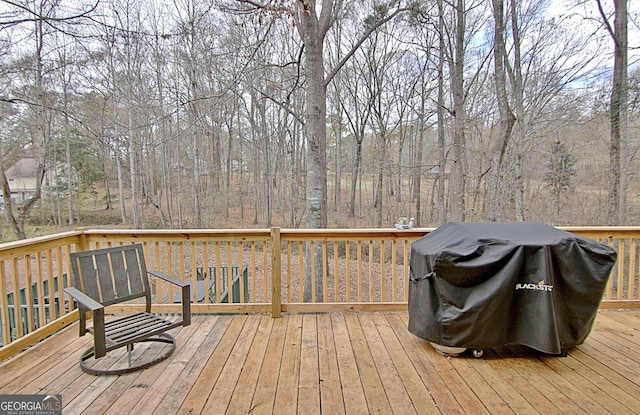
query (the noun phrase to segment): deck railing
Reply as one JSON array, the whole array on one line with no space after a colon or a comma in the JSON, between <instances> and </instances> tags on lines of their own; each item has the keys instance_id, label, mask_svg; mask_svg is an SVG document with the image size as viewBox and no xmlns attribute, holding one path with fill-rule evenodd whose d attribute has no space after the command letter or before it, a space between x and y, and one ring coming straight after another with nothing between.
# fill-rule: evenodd
<instances>
[{"instance_id":1,"label":"deck railing","mask_svg":"<svg viewBox=\"0 0 640 415\"><path fill-rule=\"evenodd\" d=\"M0 361L77 320L77 314L62 288L71 285L69 269L69 252L139 242L143 244L148 268L159 270L192 283L192 313L271 313L275 318L286 312L371 311L407 310L410 244L433 229L340 229L306 230L277 228L253 230L98 230L84 229L0 245L0 346ZM640 307L638 240L640 236L640 227L576 227L563 229L611 245L618 253L618 260L612 272L601 307L608 308ZM175 313L180 310L171 287L152 280L154 295L154 312ZM132 304L110 309L115 313L142 305ZM306 299L304 294L305 278L311 282Z\"/></svg>"}]
</instances>

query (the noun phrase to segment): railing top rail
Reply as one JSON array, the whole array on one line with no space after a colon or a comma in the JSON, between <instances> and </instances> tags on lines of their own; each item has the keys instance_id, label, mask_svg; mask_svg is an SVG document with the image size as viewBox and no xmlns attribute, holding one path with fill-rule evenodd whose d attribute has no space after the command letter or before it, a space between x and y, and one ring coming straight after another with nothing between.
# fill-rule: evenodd
<instances>
[{"instance_id":1,"label":"railing top rail","mask_svg":"<svg viewBox=\"0 0 640 415\"><path fill-rule=\"evenodd\" d=\"M8 242L0 244L0 260L10 258L15 255L23 255L31 247L37 246L39 250L51 249L70 244L77 243L82 234L82 230L76 230L55 234L31 238L23 240Z\"/></svg>"},{"instance_id":2,"label":"railing top rail","mask_svg":"<svg viewBox=\"0 0 640 415\"><path fill-rule=\"evenodd\" d=\"M241 234L252 235L270 235L270 229L83 229L82 232L87 235L122 235L126 236L145 235L173 235L177 236L194 235L220 235L220 236Z\"/></svg>"},{"instance_id":3,"label":"railing top rail","mask_svg":"<svg viewBox=\"0 0 640 415\"><path fill-rule=\"evenodd\" d=\"M82 232L91 240L99 240L102 238L109 238L116 237L130 239L138 239L146 241L153 241L170 239L183 240L224 239L236 239L240 237L245 240L264 240L270 237L270 229L173 229L151 230L103 229L88 229Z\"/></svg>"},{"instance_id":4,"label":"railing top rail","mask_svg":"<svg viewBox=\"0 0 640 415\"><path fill-rule=\"evenodd\" d=\"M345 238L364 239L414 239L419 238L436 228L417 228L407 229L385 228L364 228L362 229L281 229L280 232L282 240L291 239L306 239L315 240L319 239L334 240L344 240Z\"/></svg>"},{"instance_id":5,"label":"railing top rail","mask_svg":"<svg viewBox=\"0 0 640 415\"><path fill-rule=\"evenodd\" d=\"M18 248L31 245L35 243L39 243L51 241L58 241L62 239L66 239L70 237L76 237L84 232L81 230L74 230L60 233L36 237L28 238L30 239L18 240L9 242L1 243L0 245L0 249L7 249Z\"/></svg>"},{"instance_id":6,"label":"railing top rail","mask_svg":"<svg viewBox=\"0 0 640 415\"><path fill-rule=\"evenodd\" d=\"M611 238L618 237L625 238L638 237L640 234L640 227L622 226L604 226L600 227L596 226L590 226L580 227L576 226L574 227L559 227L559 229L588 237L599 238Z\"/></svg>"}]
</instances>

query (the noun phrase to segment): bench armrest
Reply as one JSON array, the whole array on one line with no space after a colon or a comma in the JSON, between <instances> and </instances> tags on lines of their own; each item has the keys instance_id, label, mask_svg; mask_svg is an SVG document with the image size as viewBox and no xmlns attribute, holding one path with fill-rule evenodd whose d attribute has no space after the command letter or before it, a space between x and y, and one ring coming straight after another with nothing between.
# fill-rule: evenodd
<instances>
[{"instance_id":1,"label":"bench armrest","mask_svg":"<svg viewBox=\"0 0 640 415\"><path fill-rule=\"evenodd\" d=\"M181 288L181 297L183 320L183 325L185 326L190 325L191 319L191 297L190 290L191 286L189 282L185 282L169 276L168 275L158 271L152 271L148 270L147 272L151 275L158 278L168 282Z\"/></svg>"},{"instance_id":2,"label":"bench armrest","mask_svg":"<svg viewBox=\"0 0 640 415\"><path fill-rule=\"evenodd\" d=\"M99 302L88 296L74 287L68 287L63 290L74 299L79 305L79 333L81 337L87 332L86 323L86 316L85 314L87 310L92 312L94 343L95 353L96 357L104 356L106 352L106 342L104 332L105 323L104 314L104 306Z\"/></svg>"},{"instance_id":3,"label":"bench armrest","mask_svg":"<svg viewBox=\"0 0 640 415\"><path fill-rule=\"evenodd\" d=\"M190 283L179 280L173 277L171 277L164 273L157 271L148 270L147 272L155 277L157 277L170 283L179 286L179 287L190 286Z\"/></svg>"},{"instance_id":4,"label":"bench armrest","mask_svg":"<svg viewBox=\"0 0 640 415\"><path fill-rule=\"evenodd\" d=\"M68 287L63 290L68 294L75 300L85 309L92 312L105 307L102 304L90 297L85 294L74 287Z\"/></svg>"}]
</instances>

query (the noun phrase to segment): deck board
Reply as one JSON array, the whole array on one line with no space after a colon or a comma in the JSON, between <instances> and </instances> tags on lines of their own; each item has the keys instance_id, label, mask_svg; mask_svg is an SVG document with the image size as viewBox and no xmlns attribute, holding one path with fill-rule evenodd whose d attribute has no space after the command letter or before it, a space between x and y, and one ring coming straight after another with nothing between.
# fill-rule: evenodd
<instances>
[{"instance_id":1,"label":"deck board","mask_svg":"<svg viewBox=\"0 0 640 415\"><path fill-rule=\"evenodd\" d=\"M298 398L297 405L305 409L306 413L311 414L321 414L320 399L320 387L321 379L319 369L319 360L318 331L316 315L303 315L303 321L301 343L300 374L298 388Z\"/></svg>"},{"instance_id":2,"label":"deck board","mask_svg":"<svg viewBox=\"0 0 640 415\"><path fill-rule=\"evenodd\" d=\"M434 403L439 410L443 413L450 414L463 414L465 413L462 407L446 384L446 380L442 378L440 374L428 356L433 353L437 353L425 342L409 333L406 328L407 324L406 320L397 315L388 317L395 334L400 340L403 345L404 351L420 375L425 387L426 392L434 399Z\"/></svg>"},{"instance_id":3,"label":"deck board","mask_svg":"<svg viewBox=\"0 0 640 415\"><path fill-rule=\"evenodd\" d=\"M589 413L594 414L632 414L640 411L640 311L618 311L600 311L592 332L584 344L570 350L567 357L548 356L517 345L488 350L480 360L467 354L448 358L437 353L429 344L407 332L407 313L346 313L286 315L274 320L269 315L193 316L193 325L174 330L177 341L176 350L169 359L145 370L119 376L94 377L81 372L78 357L91 342L91 336L78 337L75 325L0 365L0 394L62 394L65 414L250 414L412 414L434 413L537 414ZM101 368L121 363L124 357L110 354L100 362ZM134 357L161 351L143 345L134 349Z\"/></svg>"},{"instance_id":4,"label":"deck board","mask_svg":"<svg viewBox=\"0 0 640 415\"><path fill-rule=\"evenodd\" d=\"M320 382L320 396L322 396L322 410L326 413L330 414L341 415L345 413L345 408L342 391L340 385L339 363L337 357L336 345L333 336L331 317L329 314L322 314L317 316L318 340L318 358Z\"/></svg>"},{"instance_id":5,"label":"deck board","mask_svg":"<svg viewBox=\"0 0 640 415\"><path fill-rule=\"evenodd\" d=\"M350 339L344 315L338 314L331 315L333 334L336 349L340 380L340 384L343 395L345 414L367 414L367 404L361 380Z\"/></svg>"},{"instance_id":6,"label":"deck board","mask_svg":"<svg viewBox=\"0 0 640 415\"><path fill-rule=\"evenodd\" d=\"M346 314L345 318L348 330L350 334L350 340L353 350L356 362L369 412L372 414L388 414L392 413L390 404L379 372L376 367L366 338L362 328L357 314Z\"/></svg>"},{"instance_id":7,"label":"deck board","mask_svg":"<svg viewBox=\"0 0 640 415\"><path fill-rule=\"evenodd\" d=\"M293 315L287 318L288 322L280 368L273 411L276 414L289 414L296 413L298 393L298 381L300 377L300 362L302 315Z\"/></svg>"},{"instance_id":8,"label":"deck board","mask_svg":"<svg viewBox=\"0 0 640 415\"><path fill-rule=\"evenodd\" d=\"M252 400L249 398L254 396L260 372L267 348L270 333L272 329L274 319L260 319L260 321L254 341L248 353L246 361L244 365L250 368L256 368L259 370L242 370L235 387L230 395L230 401L227 409L227 413L246 414L250 413Z\"/></svg>"}]
</instances>

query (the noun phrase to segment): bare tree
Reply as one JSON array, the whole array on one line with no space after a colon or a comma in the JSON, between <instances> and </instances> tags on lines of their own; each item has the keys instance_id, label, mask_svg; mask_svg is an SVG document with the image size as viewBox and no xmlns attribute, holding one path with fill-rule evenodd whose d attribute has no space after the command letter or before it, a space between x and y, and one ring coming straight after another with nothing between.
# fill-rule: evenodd
<instances>
[{"instance_id":1,"label":"bare tree","mask_svg":"<svg viewBox=\"0 0 640 415\"><path fill-rule=\"evenodd\" d=\"M515 172L515 193L514 197L515 205L515 216L517 221L525 221L524 206L524 193L522 161L522 154L518 146L524 142L525 123L524 98L524 90L522 72L521 39L520 32L520 20L518 14L517 0L510 0L511 28L513 43L513 68L508 71L511 81L513 92L513 96L515 116L515 137L516 157L514 170Z\"/></svg>"},{"instance_id":2,"label":"bare tree","mask_svg":"<svg viewBox=\"0 0 640 415\"><path fill-rule=\"evenodd\" d=\"M269 10L279 15L283 14L291 17L304 46L304 56L302 64L304 69L306 101L304 108L304 124L306 140L306 160L307 164L306 181L306 224L308 228L323 228L327 226L327 132L326 128L327 86L353 54L374 30L408 9L403 7L398 7L392 10L386 5L378 5L359 39L333 68L325 68L324 44L327 33L343 10L344 4L341 0L318 1L312 0L290 4L286 1L274 1L261 4L251 1L237 0L251 10L263 13ZM311 287L311 273L307 272L305 283L305 300L310 300L312 291L315 290L318 300L322 302L322 278L316 278L316 287ZM316 275L321 275L324 264L321 259L321 249L315 249L316 261Z\"/></svg>"},{"instance_id":3,"label":"bare tree","mask_svg":"<svg viewBox=\"0 0 640 415\"><path fill-rule=\"evenodd\" d=\"M511 138L511 134L516 118L509 103L507 92L505 63L507 58L504 35L505 29L504 8L504 4L503 0L492 0L494 23L494 79L499 112L499 132L491 152L492 156L488 196L488 220L495 221L501 219L499 207L499 196L501 181L501 172L504 156Z\"/></svg>"},{"instance_id":4,"label":"bare tree","mask_svg":"<svg viewBox=\"0 0 640 415\"><path fill-rule=\"evenodd\" d=\"M348 213L350 217L356 217L356 201L357 191L361 178L363 149L363 145L369 120L372 114L372 95L364 95L365 86L365 80L364 75L361 70L362 66L356 63L347 67L342 71L344 87L342 90L345 95L341 101L346 119L350 130L354 148L349 191ZM361 212L361 205L358 211Z\"/></svg>"},{"instance_id":5,"label":"bare tree","mask_svg":"<svg viewBox=\"0 0 640 415\"><path fill-rule=\"evenodd\" d=\"M455 33L452 40L448 57L448 62L451 81L451 88L453 96L453 152L450 185L450 201L451 219L457 221L465 221L465 206L467 171L465 134L466 122L466 104L464 79L465 71L465 47L466 19L465 0L456 0L454 8Z\"/></svg>"},{"instance_id":6,"label":"bare tree","mask_svg":"<svg viewBox=\"0 0 640 415\"><path fill-rule=\"evenodd\" d=\"M52 30L46 22L47 18L55 19L55 8L56 4L45 0L30 4L17 5L19 9L26 11L27 15L21 19L16 16L15 19L22 23L27 22L33 25L32 39L33 43L33 66L30 74L30 79L25 79L26 83L32 85L32 98L28 95L19 100L26 103L33 116L28 134L29 144L32 156L35 161L35 191L14 210L14 204L8 180L4 172L8 167L4 162L7 150L0 148L0 183L5 203L5 215L17 239L26 239L25 224L32 210L41 198L49 145L51 144L51 114L53 105L47 90L45 68L46 41Z\"/></svg>"},{"instance_id":7,"label":"bare tree","mask_svg":"<svg viewBox=\"0 0 640 415\"><path fill-rule=\"evenodd\" d=\"M614 21L612 29L609 19L604 10L602 0L596 0L597 6L601 16L603 24L614 42L614 56L613 83L610 100L610 175L609 198L609 210L608 215L609 225L618 225L626 220L626 201L627 173L626 169L627 159L625 132L627 124L628 86L628 21L627 0L614 0Z\"/></svg>"}]
</instances>

